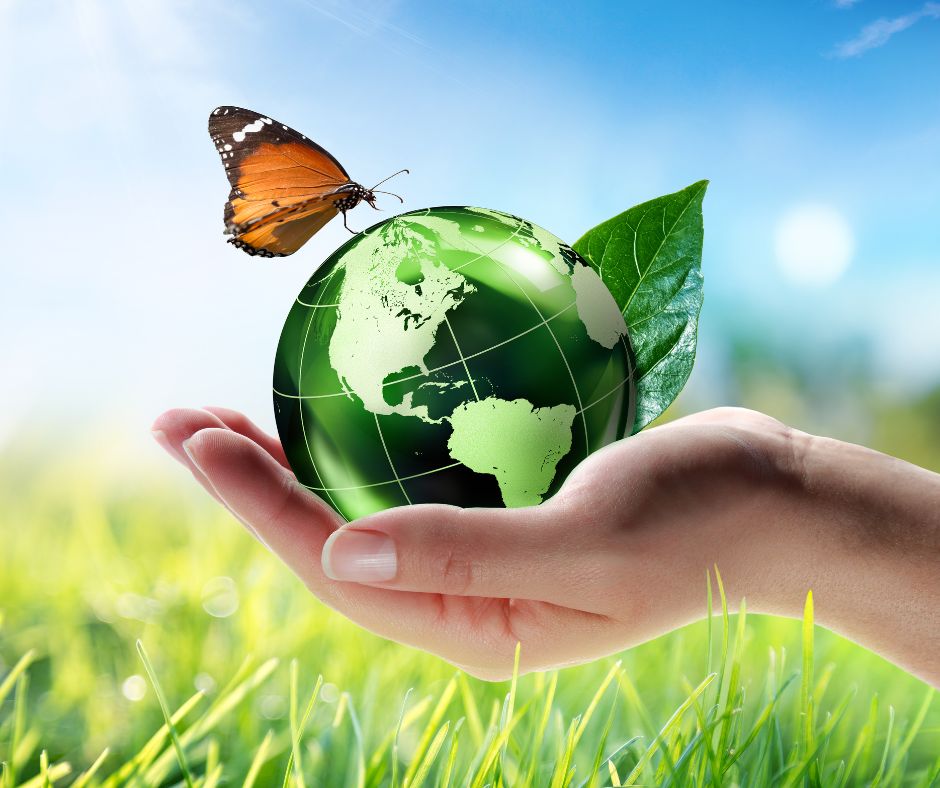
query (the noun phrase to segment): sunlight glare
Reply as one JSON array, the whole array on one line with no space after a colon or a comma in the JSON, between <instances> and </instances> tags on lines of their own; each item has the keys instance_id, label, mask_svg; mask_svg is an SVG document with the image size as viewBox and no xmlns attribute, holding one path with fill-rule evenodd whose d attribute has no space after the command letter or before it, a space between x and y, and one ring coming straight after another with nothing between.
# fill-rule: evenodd
<instances>
[{"instance_id":1,"label":"sunlight glare","mask_svg":"<svg viewBox=\"0 0 940 788\"><path fill-rule=\"evenodd\" d=\"M808 203L793 207L778 221L775 236L775 253L780 268L788 280L794 283L811 286L823 286L831 284L838 280L846 270L854 253L855 245L852 230L845 218L837 209L824 204Z\"/></svg>"}]
</instances>

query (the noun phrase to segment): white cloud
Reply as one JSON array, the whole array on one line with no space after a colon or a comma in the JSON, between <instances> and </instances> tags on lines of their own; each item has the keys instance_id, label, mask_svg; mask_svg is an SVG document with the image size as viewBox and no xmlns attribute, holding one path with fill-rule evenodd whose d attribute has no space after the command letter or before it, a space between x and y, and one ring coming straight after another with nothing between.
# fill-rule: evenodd
<instances>
[{"instance_id":1,"label":"white cloud","mask_svg":"<svg viewBox=\"0 0 940 788\"><path fill-rule=\"evenodd\" d=\"M837 45L834 51L835 56L841 58L857 57L872 49L880 47L887 43L894 35L907 29L924 19L940 19L940 3L932 2L927 2L918 10L901 16L890 18L880 18L865 26L856 37Z\"/></svg>"},{"instance_id":2,"label":"white cloud","mask_svg":"<svg viewBox=\"0 0 940 788\"><path fill-rule=\"evenodd\" d=\"M834 5L838 8L843 9L847 9L852 7L857 4L861 0L834 0Z\"/></svg>"}]
</instances>

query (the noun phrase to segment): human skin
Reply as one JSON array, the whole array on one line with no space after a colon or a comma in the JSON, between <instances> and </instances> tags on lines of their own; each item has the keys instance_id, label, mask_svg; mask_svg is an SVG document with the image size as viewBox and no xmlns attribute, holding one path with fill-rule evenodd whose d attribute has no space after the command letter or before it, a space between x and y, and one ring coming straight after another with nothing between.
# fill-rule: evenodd
<instances>
[{"instance_id":1,"label":"human skin","mask_svg":"<svg viewBox=\"0 0 940 788\"><path fill-rule=\"evenodd\" d=\"M703 617L705 572L717 565L733 608L744 597L751 612L800 617L807 590L813 590L816 622L877 652L935 686L940 686L940 475L870 449L801 432L763 414L739 408L716 408L651 428L590 455L574 470L556 495L538 506L514 509L458 508L434 503L394 508L349 523L294 478L280 443L233 410L210 408L170 410L153 424L155 439L193 474L199 483L269 548L327 605L379 635L433 652L475 676L498 681L511 675L516 642L521 643L520 672L543 670L580 663L630 647Z\"/></svg>"}]
</instances>

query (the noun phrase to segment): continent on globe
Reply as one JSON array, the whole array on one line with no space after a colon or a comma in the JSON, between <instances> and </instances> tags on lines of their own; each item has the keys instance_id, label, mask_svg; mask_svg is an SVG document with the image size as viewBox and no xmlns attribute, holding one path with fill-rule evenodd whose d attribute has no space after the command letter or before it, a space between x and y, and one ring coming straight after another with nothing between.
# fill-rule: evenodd
<instances>
[{"instance_id":1,"label":"continent on globe","mask_svg":"<svg viewBox=\"0 0 940 788\"><path fill-rule=\"evenodd\" d=\"M451 456L476 472L495 475L507 508L539 504L552 482L559 460L570 451L572 443L572 424L577 411L570 405L536 408L525 399L507 400L491 397L483 400L467 402L455 409L450 418L453 431L448 443Z\"/></svg>"},{"instance_id":2,"label":"continent on globe","mask_svg":"<svg viewBox=\"0 0 940 788\"><path fill-rule=\"evenodd\" d=\"M412 405L412 392L406 393L400 403L392 405L384 398L383 385L388 375L412 366L427 375L424 359L436 340L438 329L447 320L446 311L457 306L475 289L460 275L435 261L430 243L418 234L406 235L407 243L387 244L380 233L363 239L362 251L371 260L368 265L346 267L337 307L337 318L329 346L329 359L345 388L358 396L367 410L376 414L398 413L432 421L427 406Z\"/></svg>"},{"instance_id":3,"label":"continent on globe","mask_svg":"<svg viewBox=\"0 0 940 788\"><path fill-rule=\"evenodd\" d=\"M274 400L279 435L296 478L350 519L393 506L436 501L462 506L525 506L539 503L556 492L572 469L591 452L624 436L634 423L636 392L632 351L623 314L598 274L568 244L528 221L492 210L462 206L424 209L388 219L351 238L318 268L296 300L282 330L274 371Z\"/></svg>"}]
</instances>

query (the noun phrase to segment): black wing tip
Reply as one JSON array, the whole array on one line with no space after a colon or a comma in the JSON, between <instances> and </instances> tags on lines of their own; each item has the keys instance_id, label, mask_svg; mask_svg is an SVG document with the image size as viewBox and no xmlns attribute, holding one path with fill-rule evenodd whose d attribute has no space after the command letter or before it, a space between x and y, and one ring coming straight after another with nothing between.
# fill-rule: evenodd
<instances>
[{"instance_id":1,"label":"black wing tip","mask_svg":"<svg viewBox=\"0 0 940 788\"><path fill-rule=\"evenodd\" d=\"M254 112L237 106L231 105L219 105L210 112L210 117L231 114L238 112Z\"/></svg>"},{"instance_id":2,"label":"black wing tip","mask_svg":"<svg viewBox=\"0 0 940 788\"><path fill-rule=\"evenodd\" d=\"M211 132L213 123L218 121L222 117L231 113L232 111L237 109L236 107L225 105L220 105L210 111L208 118L209 127Z\"/></svg>"},{"instance_id":3,"label":"black wing tip","mask_svg":"<svg viewBox=\"0 0 940 788\"><path fill-rule=\"evenodd\" d=\"M287 255L283 253L273 252L263 248L257 248L250 245L238 238L229 238L227 242L251 256L258 256L263 258L286 257Z\"/></svg>"},{"instance_id":4,"label":"black wing tip","mask_svg":"<svg viewBox=\"0 0 940 788\"><path fill-rule=\"evenodd\" d=\"M240 113L246 113L254 117L267 117L256 111L233 105L219 105L210 111L208 118L208 123L211 131L213 124L218 123L229 116L233 116Z\"/></svg>"}]
</instances>

